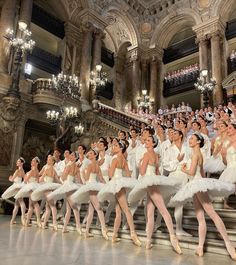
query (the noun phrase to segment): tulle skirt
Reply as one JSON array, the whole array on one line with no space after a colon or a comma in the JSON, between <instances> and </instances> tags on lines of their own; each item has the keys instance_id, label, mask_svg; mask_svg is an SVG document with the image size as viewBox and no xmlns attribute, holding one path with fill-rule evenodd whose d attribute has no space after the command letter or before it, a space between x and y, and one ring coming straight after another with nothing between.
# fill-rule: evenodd
<instances>
[{"instance_id":1,"label":"tulle skirt","mask_svg":"<svg viewBox=\"0 0 236 265\"><path fill-rule=\"evenodd\" d=\"M4 193L3 193L1 197L5 200L15 196L22 187L23 187L24 183L23 182L21 183L13 183L10 187L6 189Z\"/></svg>"},{"instance_id":2,"label":"tulle skirt","mask_svg":"<svg viewBox=\"0 0 236 265\"><path fill-rule=\"evenodd\" d=\"M84 185L81 186L76 192L72 194L71 199L73 202L81 204L84 203L88 203L89 201L89 193L90 191L94 191L98 192L102 189L105 184L95 181L91 182L89 182Z\"/></svg>"},{"instance_id":3,"label":"tulle skirt","mask_svg":"<svg viewBox=\"0 0 236 265\"><path fill-rule=\"evenodd\" d=\"M65 198L67 192L68 193L74 191L75 191L81 187L81 184L79 184L72 182L67 182L67 181L62 184L62 185L47 196L47 199L50 200L56 200L54 201L60 200Z\"/></svg>"},{"instance_id":4,"label":"tulle skirt","mask_svg":"<svg viewBox=\"0 0 236 265\"><path fill-rule=\"evenodd\" d=\"M31 194L31 198L33 201L37 201L41 200L45 198L45 191L53 191L60 187L62 185L58 183L42 183L44 184L40 184L40 186Z\"/></svg>"},{"instance_id":5,"label":"tulle skirt","mask_svg":"<svg viewBox=\"0 0 236 265\"><path fill-rule=\"evenodd\" d=\"M235 192L235 185L233 184L218 180L219 179L205 178L197 178L190 181L185 185L174 195L170 201L169 205L171 206L182 205L186 203L187 201L191 201L194 195L199 192L207 192L210 198L219 197L227 197Z\"/></svg>"},{"instance_id":6,"label":"tulle skirt","mask_svg":"<svg viewBox=\"0 0 236 265\"><path fill-rule=\"evenodd\" d=\"M38 188L40 184L36 182L32 182L32 183L25 184L17 193L14 198L16 199L25 198L29 198L31 193L32 192Z\"/></svg>"},{"instance_id":7,"label":"tulle skirt","mask_svg":"<svg viewBox=\"0 0 236 265\"><path fill-rule=\"evenodd\" d=\"M176 192L179 188L181 184L181 182L178 178L172 177L167 177L159 175L147 175L145 176L140 178L136 186L133 188L128 197L128 202L131 204L136 203L143 199L145 196L147 192L147 188L153 186L159 186L159 190L163 196L167 196L166 197L170 196Z\"/></svg>"},{"instance_id":8,"label":"tulle skirt","mask_svg":"<svg viewBox=\"0 0 236 265\"><path fill-rule=\"evenodd\" d=\"M223 162L220 156L215 157L211 156L210 158L206 159L206 160L203 167L205 172L212 173L218 173L223 171L226 167L226 166Z\"/></svg>"},{"instance_id":9,"label":"tulle skirt","mask_svg":"<svg viewBox=\"0 0 236 265\"><path fill-rule=\"evenodd\" d=\"M219 179L219 180L231 183L236 183L236 166L227 166L225 170L222 173Z\"/></svg>"},{"instance_id":10,"label":"tulle skirt","mask_svg":"<svg viewBox=\"0 0 236 265\"><path fill-rule=\"evenodd\" d=\"M121 177L117 178L113 177L109 182L105 184L99 192L98 194L98 198L100 202L109 201L114 201L115 199L115 195L123 188L124 188L128 191L133 189L137 183L138 182L136 179L129 177Z\"/></svg>"}]
</instances>

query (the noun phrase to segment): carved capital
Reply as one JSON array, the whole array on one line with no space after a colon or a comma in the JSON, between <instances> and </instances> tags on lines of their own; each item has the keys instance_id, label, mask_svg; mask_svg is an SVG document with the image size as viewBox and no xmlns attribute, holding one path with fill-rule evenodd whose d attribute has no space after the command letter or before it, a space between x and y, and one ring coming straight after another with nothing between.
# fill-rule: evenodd
<instances>
[{"instance_id":1,"label":"carved capital","mask_svg":"<svg viewBox=\"0 0 236 265\"><path fill-rule=\"evenodd\" d=\"M77 44L81 41L82 35L82 28L80 27L78 27L69 22L67 22L64 27L65 31L66 41L71 43L73 44Z\"/></svg>"},{"instance_id":2,"label":"carved capital","mask_svg":"<svg viewBox=\"0 0 236 265\"><path fill-rule=\"evenodd\" d=\"M94 33L94 37L98 39L104 39L106 35L101 29L95 28Z\"/></svg>"},{"instance_id":3,"label":"carved capital","mask_svg":"<svg viewBox=\"0 0 236 265\"><path fill-rule=\"evenodd\" d=\"M136 48L138 47L134 48L128 51L127 54L127 59L130 63L138 60L139 58L139 56L140 52L138 48Z\"/></svg>"}]
</instances>

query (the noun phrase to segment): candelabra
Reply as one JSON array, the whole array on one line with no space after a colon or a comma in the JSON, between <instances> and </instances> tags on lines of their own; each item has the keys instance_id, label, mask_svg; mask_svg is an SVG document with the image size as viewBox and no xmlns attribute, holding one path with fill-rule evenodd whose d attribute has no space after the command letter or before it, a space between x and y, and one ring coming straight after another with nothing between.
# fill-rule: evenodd
<instances>
[{"instance_id":1,"label":"candelabra","mask_svg":"<svg viewBox=\"0 0 236 265\"><path fill-rule=\"evenodd\" d=\"M96 65L96 71L91 71L90 76L90 84L94 86L95 86L95 88L99 86L105 86L105 84L106 84L108 80L107 78L107 74L106 72L102 72L102 65Z\"/></svg>"},{"instance_id":2,"label":"candelabra","mask_svg":"<svg viewBox=\"0 0 236 265\"><path fill-rule=\"evenodd\" d=\"M20 98L19 88L19 84L21 71L21 67L23 59L24 54L27 52L32 51L35 45L35 43L31 38L32 33L28 30L27 31L27 26L24 22L19 22L18 27L19 25L19 34L17 38L16 35L14 31L10 29L7 29L6 34L4 37L8 40L11 47L12 47L13 53L14 62L13 65L12 78L12 82L8 92L7 95L15 97Z\"/></svg>"},{"instance_id":3,"label":"candelabra","mask_svg":"<svg viewBox=\"0 0 236 265\"><path fill-rule=\"evenodd\" d=\"M212 77L208 83L207 79L208 81L208 70L202 70L200 73L200 77L198 78L196 83L194 85L196 89L200 91L203 96L203 103L206 108L209 104L209 99L210 95L214 89L216 82Z\"/></svg>"},{"instance_id":4,"label":"candelabra","mask_svg":"<svg viewBox=\"0 0 236 265\"><path fill-rule=\"evenodd\" d=\"M75 107L71 107L73 106L69 107L61 108L60 111L52 110L48 110L46 113L46 117L52 125L53 125L63 120L74 119L78 117L78 109Z\"/></svg>"},{"instance_id":5,"label":"candelabra","mask_svg":"<svg viewBox=\"0 0 236 265\"><path fill-rule=\"evenodd\" d=\"M73 76L66 75L62 72L57 75L58 76L52 75L52 80L49 80L51 87L58 95L62 95L64 98L68 98L79 99L81 95L80 88L81 88L81 84L79 84L79 78L75 75L71 75Z\"/></svg>"},{"instance_id":6,"label":"candelabra","mask_svg":"<svg viewBox=\"0 0 236 265\"><path fill-rule=\"evenodd\" d=\"M84 128L81 123L80 124L74 127L75 133L76 135L81 136L83 134Z\"/></svg>"},{"instance_id":7,"label":"candelabra","mask_svg":"<svg viewBox=\"0 0 236 265\"><path fill-rule=\"evenodd\" d=\"M137 100L139 109L140 108L145 110L149 110L147 111L151 110L152 107L154 103L154 99L151 99L149 95L147 95L147 90L142 90L142 97L138 97Z\"/></svg>"}]
</instances>

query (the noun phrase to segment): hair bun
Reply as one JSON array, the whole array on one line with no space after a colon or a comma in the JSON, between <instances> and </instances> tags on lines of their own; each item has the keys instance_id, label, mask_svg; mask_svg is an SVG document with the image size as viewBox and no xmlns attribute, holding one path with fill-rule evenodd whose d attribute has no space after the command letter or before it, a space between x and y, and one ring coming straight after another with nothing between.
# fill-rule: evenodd
<instances>
[{"instance_id":1,"label":"hair bun","mask_svg":"<svg viewBox=\"0 0 236 265\"><path fill-rule=\"evenodd\" d=\"M38 156L34 157L34 159L38 162L36 163L40 164L40 160Z\"/></svg>"},{"instance_id":2,"label":"hair bun","mask_svg":"<svg viewBox=\"0 0 236 265\"><path fill-rule=\"evenodd\" d=\"M25 159L22 157L20 157L19 160L22 160L20 161L24 164L25 163Z\"/></svg>"}]
</instances>

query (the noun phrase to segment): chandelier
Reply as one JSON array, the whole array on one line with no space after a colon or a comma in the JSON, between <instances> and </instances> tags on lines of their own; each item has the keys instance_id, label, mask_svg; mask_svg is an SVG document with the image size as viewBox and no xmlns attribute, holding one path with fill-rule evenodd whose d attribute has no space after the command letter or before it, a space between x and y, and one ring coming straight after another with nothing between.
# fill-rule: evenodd
<instances>
[{"instance_id":1,"label":"chandelier","mask_svg":"<svg viewBox=\"0 0 236 265\"><path fill-rule=\"evenodd\" d=\"M102 65L96 65L96 71L91 71L90 76L90 83L91 85L96 87L101 86L105 86L105 84L106 84L108 80L107 78L107 74L106 72L102 72Z\"/></svg>"},{"instance_id":2,"label":"chandelier","mask_svg":"<svg viewBox=\"0 0 236 265\"><path fill-rule=\"evenodd\" d=\"M12 82L7 94L9 96L20 98L19 86L21 71L21 67L24 55L27 52L31 52L35 45L35 40L34 42L31 38L32 33L28 30L27 29L27 24L23 22L19 22L18 25L19 29L19 33L17 37L16 34L12 29L7 29L5 37L8 41L11 47L12 47L13 57L12 78Z\"/></svg>"},{"instance_id":3,"label":"chandelier","mask_svg":"<svg viewBox=\"0 0 236 265\"><path fill-rule=\"evenodd\" d=\"M203 103L206 108L209 104L209 101L210 93L213 91L216 84L216 82L212 77L208 83L207 79L208 81L208 70L202 70L200 73L200 77L198 78L196 83L194 85L197 90L200 91L203 96Z\"/></svg>"},{"instance_id":4,"label":"chandelier","mask_svg":"<svg viewBox=\"0 0 236 265\"><path fill-rule=\"evenodd\" d=\"M209 82L207 82L208 72L208 70L202 70L200 74L200 76L197 80L197 81L194 85L196 89L200 91L202 94L205 91L209 91L207 92L213 91L214 88L216 84L216 82L212 77Z\"/></svg>"},{"instance_id":5,"label":"chandelier","mask_svg":"<svg viewBox=\"0 0 236 265\"><path fill-rule=\"evenodd\" d=\"M142 90L142 97L138 97L137 99L138 105L138 107L145 109L149 109L147 110L151 109L154 103L154 99L151 99L149 95L147 95L147 90L145 89L146 90Z\"/></svg>"},{"instance_id":6,"label":"chandelier","mask_svg":"<svg viewBox=\"0 0 236 265\"><path fill-rule=\"evenodd\" d=\"M28 29L27 31L27 25L24 23L19 23L19 30L20 32L19 37L15 37L15 33L13 30L9 29L7 29L5 37L9 42L9 44L13 47L22 51L22 55L27 51L32 51L35 45L35 40L34 42L31 38L32 32L31 33Z\"/></svg>"},{"instance_id":7,"label":"chandelier","mask_svg":"<svg viewBox=\"0 0 236 265\"><path fill-rule=\"evenodd\" d=\"M58 95L62 95L65 98L79 99L81 95L80 88L81 88L81 84L79 84L79 77L73 74L72 76L66 75L62 72L57 75L58 76L52 75L52 79L49 80L51 87Z\"/></svg>"}]
</instances>

